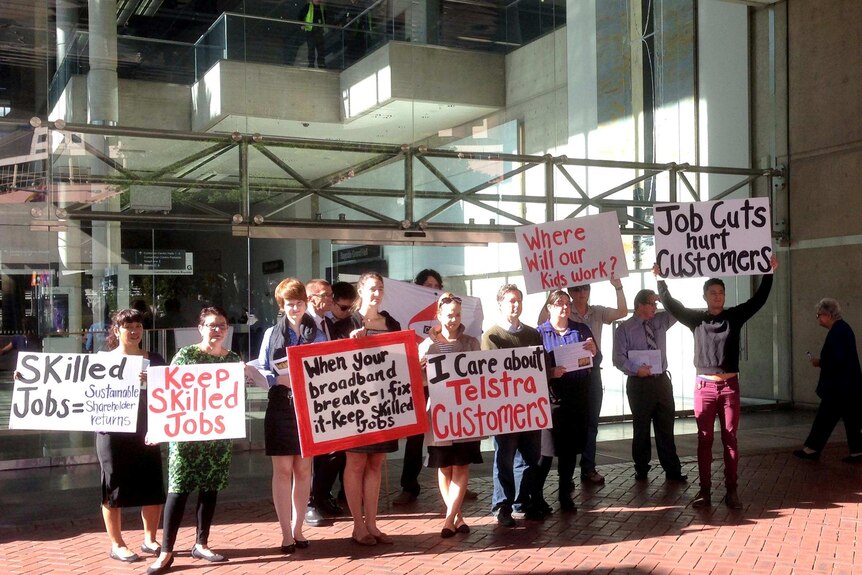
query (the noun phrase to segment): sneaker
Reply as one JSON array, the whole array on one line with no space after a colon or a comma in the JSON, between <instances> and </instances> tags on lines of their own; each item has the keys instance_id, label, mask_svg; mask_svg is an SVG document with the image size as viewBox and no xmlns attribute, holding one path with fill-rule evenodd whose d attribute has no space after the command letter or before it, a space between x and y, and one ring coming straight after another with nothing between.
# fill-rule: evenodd
<instances>
[{"instance_id":1,"label":"sneaker","mask_svg":"<svg viewBox=\"0 0 862 575\"><path fill-rule=\"evenodd\" d=\"M418 495L407 491L402 491L392 500L392 504L396 506L401 506L408 505L414 502L418 497Z\"/></svg>"},{"instance_id":2,"label":"sneaker","mask_svg":"<svg viewBox=\"0 0 862 575\"><path fill-rule=\"evenodd\" d=\"M496 512L497 524L503 527L511 528L516 526L516 521L513 519L511 510L507 508L501 508Z\"/></svg>"},{"instance_id":3,"label":"sneaker","mask_svg":"<svg viewBox=\"0 0 862 575\"><path fill-rule=\"evenodd\" d=\"M600 485L605 483L605 478L595 470L593 470L586 473L582 473L581 478L583 482L591 483Z\"/></svg>"},{"instance_id":4,"label":"sneaker","mask_svg":"<svg viewBox=\"0 0 862 575\"><path fill-rule=\"evenodd\" d=\"M711 506L711 495L710 490L701 488L693 500L691 504L693 508L702 508Z\"/></svg>"}]
</instances>

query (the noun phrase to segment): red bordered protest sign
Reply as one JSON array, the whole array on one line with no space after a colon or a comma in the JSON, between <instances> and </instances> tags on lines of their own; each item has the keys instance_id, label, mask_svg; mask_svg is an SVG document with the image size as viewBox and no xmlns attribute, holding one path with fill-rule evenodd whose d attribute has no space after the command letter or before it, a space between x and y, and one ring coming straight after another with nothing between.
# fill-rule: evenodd
<instances>
[{"instance_id":1,"label":"red bordered protest sign","mask_svg":"<svg viewBox=\"0 0 862 575\"><path fill-rule=\"evenodd\" d=\"M423 433L427 430L428 423L425 415L422 379L414 331L402 331L354 339L346 339L309 345L290 347L288 353L290 376L303 456L327 453Z\"/></svg>"}]
</instances>

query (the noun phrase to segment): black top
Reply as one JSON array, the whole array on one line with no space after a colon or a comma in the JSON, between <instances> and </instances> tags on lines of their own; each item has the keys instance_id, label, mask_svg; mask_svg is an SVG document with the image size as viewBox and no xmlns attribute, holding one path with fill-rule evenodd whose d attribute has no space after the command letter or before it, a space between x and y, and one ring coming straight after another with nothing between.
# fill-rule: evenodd
<instances>
[{"instance_id":1,"label":"black top","mask_svg":"<svg viewBox=\"0 0 862 575\"><path fill-rule=\"evenodd\" d=\"M843 320L837 320L829 330L821 351L820 362L821 370L816 392L819 397L826 399L839 398L846 398L860 392L860 382L862 382L862 373L856 344L855 335L851 327Z\"/></svg>"},{"instance_id":2,"label":"black top","mask_svg":"<svg viewBox=\"0 0 862 575\"><path fill-rule=\"evenodd\" d=\"M773 282L773 275L764 275L758 290L748 301L733 307L724 309L718 315L712 315L706 310L694 310L685 307L671 296L664 280L658 280L658 292L663 305L678 321L693 331L695 347L694 362L698 374L739 373L739 353L741 328L767 301Z\"/></svg>"}]
</instances>

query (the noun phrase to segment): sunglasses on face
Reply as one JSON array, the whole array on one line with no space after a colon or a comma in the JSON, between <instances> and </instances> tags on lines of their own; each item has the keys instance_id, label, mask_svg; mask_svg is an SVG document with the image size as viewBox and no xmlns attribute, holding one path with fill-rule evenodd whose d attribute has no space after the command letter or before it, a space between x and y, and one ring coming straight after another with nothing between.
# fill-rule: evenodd
<instances>
[{"instance_id":1,"label":"sunglasses on face","mask_svg":"<svg viewBox=\"0 0 862 575\"><path fill-rule=\"evenodd\" d=\"M438 304L438 308L440 306L449 304L454 302L455 303L461 304L462 302L461 298L456 296L451 296L453 297L445 297L439 300Z\"/></svg>"},{"instance_id":2,"label":"sunglasses on face","mask_svg":"<svg viewBox=\"0 0 862 575\"><path fill-rule=\"evenodd\" d=\"M350 304L334 304L343 312L347 312L353 306Z\"/></svg>"}]
</instances>

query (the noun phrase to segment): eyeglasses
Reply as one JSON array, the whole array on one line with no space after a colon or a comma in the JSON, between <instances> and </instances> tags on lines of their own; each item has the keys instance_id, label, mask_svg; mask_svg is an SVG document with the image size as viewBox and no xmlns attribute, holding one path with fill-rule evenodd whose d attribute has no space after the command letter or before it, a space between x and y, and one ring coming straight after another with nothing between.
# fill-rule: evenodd
<instances>
[{"instance_id":1,"label":"eyeglasses","mask_svg":"<svg viewBox=\"0 0 862 575\"><path fill-rule=\"evenodd\" d=\"M228 328L227 324L223 323L219 323L217 324L205 324L204 327L210 330L222 331L227 329Z\"/></svg>"},{"instance_id":2,"label":"eyeglasses","mask_svg":"<svg viewBox=\"0 0 862 575\"><path fill-rule=\"evenodd\" d=\"M570 307L572 303L568 302L562 301L558 301L551 304L552 307L557 307L561 308Z\"/></svg>"},{"instance_id":3,"label":"eyeglasses","mask_svg":"<svg viewBox=\"0 0 862 575\"><path fill-rule=\"evenodd\" d=\"M346 312L351 309L352 305L353 304L335 304L342 312Z\"/></svg>"},{"instance_id":4,"label":"eyeglasses","mask_svg":"<svg viewBox=\"0 0 862 575\"><path fill-rule=\"evenodd\" d=\"M461 304L462 302L461 298L456 296L452 296L450 297L445 297L440 299L438 303L438 307L440 306L449 304L454 302L455 303Z\"/></svg>"},{"instance_id":5,"label":"eyeglasses","mask_svg":"<svg viewBox=\"0 0 862 575\"><path fill-rule=\"evenodd\" d=\"M828 315L828 314L824 312L820 312L815 315L816 319L819 319L819 317Z\"/></svg>"}]
</instances>

